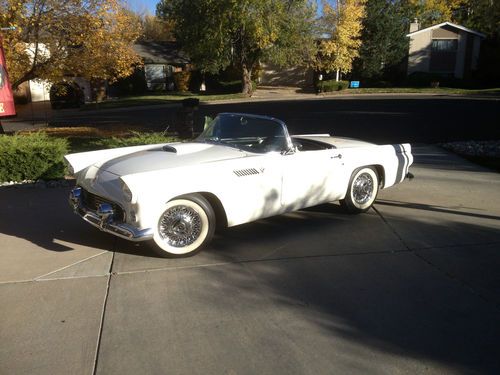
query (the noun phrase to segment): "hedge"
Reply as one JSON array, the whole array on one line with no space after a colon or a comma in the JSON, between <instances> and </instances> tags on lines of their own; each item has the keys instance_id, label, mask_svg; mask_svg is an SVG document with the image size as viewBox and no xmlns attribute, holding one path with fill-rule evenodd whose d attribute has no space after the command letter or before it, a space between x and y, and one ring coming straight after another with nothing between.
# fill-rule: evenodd
<instances>
[{"instance_id":1,"label":"hedge","mask_svg":"<svg viewBox=\"0 0 500 375\"><path fill-rule=\"evenodd\" d=\"M29 135L0 135L0 181L16 181L46 179L55 179L64 177L65 173L65 166L63 160L63 156L68 153L68 143L65 139L57 138L52 138L41 132L37 132Z\"/></svg>"},{"instance_id":2,"label":"hedge","mask_svg":"<svg viewBox=\"0 0 500 375\"><path fill-rule=\"evenodd\" d=\"M164 135L163 133L150 133L132 132L132 136L120 137L104 137L100 138L92 137L72 137L68 138L70 145L71 153L113 148L124 147L141 145L165 143L178 142L179 138Z\"/></svg>"},{"instance_id":3,"label":"hedge","mask_svg":"<svg viewBox=\"0 0 500 375\"><path fill-rule=\"evenodd\" d=\"M326 81L322 81L318 82L318 88L320 92L325 92L340 91L348 88L349 86L349 81L324 80Z\"/></svg>"},{"instance_id":4,"label":"hedge","mask_svg":"<svg viewBox=\"0 0 500 375\"><path fill-rule=\"evenodd\" d=\"M162 133L148 133L132 132L131 136L121 137L70 137L66 138L50 136L43 131L14 135L0 135L0 182L44 179L46 180L63 178L66 171L63 156L70 153L140 145L176 142L178 138L167 136Z\"/></svg>"}]
</instances>

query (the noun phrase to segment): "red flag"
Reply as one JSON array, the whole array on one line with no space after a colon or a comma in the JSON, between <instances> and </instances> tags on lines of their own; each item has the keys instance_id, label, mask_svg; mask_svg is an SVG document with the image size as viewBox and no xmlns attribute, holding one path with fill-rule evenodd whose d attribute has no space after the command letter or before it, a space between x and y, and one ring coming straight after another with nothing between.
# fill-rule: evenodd
<instances>
[{"instance_id":1,"label":"red flag","mask_svg":"<svg viewBox=\"0 0 500 375\"><path fill-rule=\"evenodd\" d=\"M16 115L15 109L12 90L9 80L7 72L4 52L2 44L2 39L0 35L0 117Z\"/></svg>"}]
</instances>

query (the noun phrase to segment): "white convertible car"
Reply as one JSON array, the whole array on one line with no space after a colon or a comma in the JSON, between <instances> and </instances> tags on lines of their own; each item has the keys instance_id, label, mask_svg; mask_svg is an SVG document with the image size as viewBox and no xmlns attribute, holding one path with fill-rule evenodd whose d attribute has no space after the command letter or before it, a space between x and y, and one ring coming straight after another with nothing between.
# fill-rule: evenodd
<instances>
[{"instance_id":1,"label":"white convertible car","mask_svg":"<svg viewBox=\"0 0 500 375\"><path fill-rule=\"evenodd\" d=\"M70 192L70 202L75 212L86 221L104 231L132 241L154 240L156 251L163 256L192 256L211 240L216 227L229 227L327 202L339 201L347 212L355 213L367 211L373 203L379 190L403 181L413 160L410 144L377 145L357 140L320 134L290 136L284 122L270 117L236 113L221 113L213 120L196 139L190 142L137 146L71 154L64 157L76 179L76 187Z\"/></svg>"}]
</instances>

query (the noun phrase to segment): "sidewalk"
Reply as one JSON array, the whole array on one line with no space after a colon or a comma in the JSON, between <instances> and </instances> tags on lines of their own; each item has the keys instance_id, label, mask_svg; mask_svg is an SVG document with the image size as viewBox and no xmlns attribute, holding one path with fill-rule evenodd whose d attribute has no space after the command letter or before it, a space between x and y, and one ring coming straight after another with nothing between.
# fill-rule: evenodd
<instances>
[{"instance_id":1,"label":"sidewalk","mask_svg":"<svg viewBox=\"0 0 500 375\"><path fill-rule=\"evenodd\" d=\"M36 102L20 105L16 105L16 110L17 114L15 117L7 119L0 119L5 132L14 132L22 130L36 129L47 126L49 122L53 117L53 111L49 101L44 101L40 102Z\"/></svg>"}]
</instances>

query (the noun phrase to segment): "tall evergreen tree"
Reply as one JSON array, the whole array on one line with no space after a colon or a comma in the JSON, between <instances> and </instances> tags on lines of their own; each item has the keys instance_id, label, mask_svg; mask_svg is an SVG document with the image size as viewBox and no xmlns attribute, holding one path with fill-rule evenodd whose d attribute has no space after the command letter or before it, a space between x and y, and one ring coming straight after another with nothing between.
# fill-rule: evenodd
<instances>
[{"instance_id":1,"label":"tall evergreen tree","mask_svg":"<svg viewBox=\"0 0 500 375\"><path fill-rule=\"evenodd\" d=\"M489 39L500 39L500 1L496 0L469 0L463 3L456 15L457 21L465 26L483 33L486 34Z\"/></svg>"},{"instance_id":2,"label":"tall evergreen tree","mask_svg":"<svg viewBox=\"0 0 500 375\"><path fill-rule=\"evenodd\" d=\"M498 67L500 64L500 1L496 0L469 0L463 4L457 15L459 23L467 27L485 34L487 38L481 42L479 65L479 73L477 77L483 79L487 84L495 86L500 84L500 74Z\"/></svg>"},{"instance_id":3,"label":"tall evergreen tree","mask_svg":"<svg viewBox=\"0 0 500 375\"><path fill-rule=\"evenodd\" d=\"M362 78L377 79L381 79L385 72L386 72L403 61L407 55L408 51L408 39L405 34L408 34L410 14L411 10L406 1L402 0L390 1L392 0L368 0L365 7L366 16L363 21L363 28L361 38L362 43L360 49L360 55L355 64L355 74Z\"/></svg>"}]
</instances>

